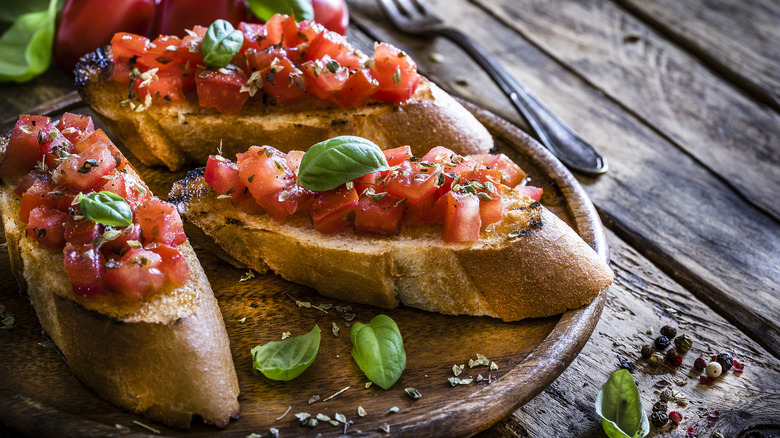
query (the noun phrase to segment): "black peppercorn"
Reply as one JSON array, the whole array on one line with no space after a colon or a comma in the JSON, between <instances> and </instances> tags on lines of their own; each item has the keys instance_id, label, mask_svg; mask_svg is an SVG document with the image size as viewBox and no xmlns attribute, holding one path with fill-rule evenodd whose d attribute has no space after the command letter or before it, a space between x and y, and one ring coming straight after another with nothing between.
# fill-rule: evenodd
<instances>
[{"instance_id":1,"label":"black peppercorn","mask_svg":"<svg viewBox=\"0 0 780 438\"><path fill-rule=\"evenodd\" d=\"M667 402L662 400L660 400L654 404L652 408L653 413L654 412L664 412L664 414L667 410Z\"/></svg>"},{"instance_id":2,"label":"black peppercorn","mask_svg":"<svg viewBox=\"0 0 780 438\"><path fill-rule=\"evenodd\" d=\"M661 427L665 425L668 421L668 416L666 412L656 411L652 413L650 418L652 423L657 427Z\"/></svg>"},{"instance_id":3,"label":"black peppercorn","mask_svg":"<svg viewBox=\"0 0 780 438\"><path fill-rule=\"evenodd\" d=\"M674 327L669 325L664 325L660 330L661 335L666 336L666 337L671 339L675 337L678 330Z\"/></svg>"},{"instance_id":4,"label":"black peppercorn","mask_svg":"<svg viewBox=\"0 0 780 438\"><path fill-rule=\"evenodd\" d=\"M654 344L656 349L658 350L662 350L666 349L669 345L670 341L668 337L662 335L655 339Z\"/></svg>"},{"instance_id":5,"label":"black peppercorn","mask_svg":"<svg viewBox=\"0 0 780 438\"><path fill-rule=\"evenodd\" d=\"M675 338L674 341L676 348L681 354L685 354L689 351L693 344L693 340L689 335L684 334Z\"/></svg>"},{"instance_id":6,"label":"black peppercorn","mask_svg":"<svg viewBox=\"0 0 780 438\"><path fill-rule=\"evenodd\" d=\"M732 368L733 362L733 358L731 354L727 353L722 353L717 356L716 361L721 365L723 372L727 371Z\"/></svg>"},{"instance_id":7,"label":"black peppercorn","mask_svg":"<svg viewBox=\"0 0 780 438\"><path fill-rule=\"evenodd\" d=\"M644 359L649 359L653 352L653 347L649 345L644 345L641 349L641 357Z\"/></svg>"}]
</instances>

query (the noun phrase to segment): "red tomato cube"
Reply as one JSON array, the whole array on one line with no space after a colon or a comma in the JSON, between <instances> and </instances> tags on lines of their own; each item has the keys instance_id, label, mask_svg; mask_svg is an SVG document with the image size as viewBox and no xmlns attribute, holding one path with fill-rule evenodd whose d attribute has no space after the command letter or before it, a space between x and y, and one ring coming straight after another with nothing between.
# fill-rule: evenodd
<instances>
[{"instance_id":1,"label":"red tomato cube","mask_svg":"<svg viewBox=\"0 0 780 438\"><path fill-rule=\"evenodd\" d=\"M479 240L481 225L479 199L474 194L460 194L451 191L446 194L447 200L447 204L443 224L443 240L448 243L459 242L471 242Z\"/></svg>"},{"instance_id":2,"label":"red tomato cube","mask_svg":"<svg viewBox=\"0 0 780 438\"><path fill-rule=\"evenodd\" d=\"M400 232L402 218L404 214L404 206L400 199L390 195L383 196L364 196L360 198L355 213L354 223L356 232L364 234L372 234L395 235Z\"/></svg>"},{"instance_id":3,"label":"red tomato cube","mask_svg":"<svg viewBox=\"0 0 780 438\"><path fill-rule=\"evenodd\" d=\"M147 200L136 209L135 213L138 225L140 226L143 240L143 244L154 242L171 246L177 246L186 240L186 236L183 230L183 224L177 209L174 205L154 197Z\"/></svg>"},{"instance_id":4,"label":"red tomato cube","mask_svg":"<svg viewBox=\"0 0 780 438\"><path fill-rule=\"evenodd\" d=\"M39 206L31 210L26 231L27 236L36 240L40 243L54 249L62 249L65 245L65 230L63 226L68 217L67 213L45 206Z\"/></svg>"},{"instance_id":5,"label":"red tomato cube","mask_svg":"<svg viewBox=\"0 0 780 438\"><path fill-rule=\"evenodd\" d=\"M278 192L295 179L295 174L288 168L285 154L269 146L252 146L246 153L237 154L237 165L240 178L254 198L259 201L267 195Z\"/></svg>"},{"instance_id":6,"label":"red tomato cube","mask_svg":"<svg viewBox=\"0 0 780 438\"><path fill-rule=\"evenodd\" d=\"M122 295L133 298L141 298L153 292L159 291L165 284L166 276L160 269L162 262L161 256L154 252L140 248L135 248L128 251L120 260L107 263L104 276L106 286L111 290Z\"/></svg>"},{"instance_id":7,"label":"red tomato cube","mask_svg":"<svg viewBox=\"0 0 780 438\"><path fill-rule=\"evenodd\" d=\"M76 295L86 297L95 297L103 294L104 290L104 270L105 260L100 252L95 249L92 244L78 245L67 243L63 251L64 259L64 267L70 281L73 290Z\"/></svg>"},{"instance_id":8,"label":"red tomato cube","mask_svg":"<svg viewBox=\"0 0 780 438\"><path fill-rule=\"evenodd\" d=\"M245 74L241 70L225 68L219 69L198 69L195 79L199 105L205 108L214 108L222 114L229 115L234 115L239 113L249 97L249 92L241 92L241 89L247 85L247 79Z\"/></svg>"},{"instance_id":9,"label":"red tomato cube","mask_svg":"<svg viewBox=\"0 0 780 438\"><path fill-rule=\"evenodd\" d=\"M46 135L54 128L48 117L41 116L21 115L10 136L0 167L0 177L8 182L16 183L25 175L31 171L42 158L41 148L38 139Z\"/></svg>"},{"instance_id":10,"label":"red tomato cube","mask_svg":"<svg viewBox=\"0 0 780 438\"><path fill-rule=\"evenodd\" d=\"M344 184L335 189L324 192L318 192L315 196L314 201L310 208L310 213L313 223L315 229L324 234L331 234L345 227L351 223L351 216L358 204L359 199L354 187L348 188Z\"/></svg>"}]
</instances>

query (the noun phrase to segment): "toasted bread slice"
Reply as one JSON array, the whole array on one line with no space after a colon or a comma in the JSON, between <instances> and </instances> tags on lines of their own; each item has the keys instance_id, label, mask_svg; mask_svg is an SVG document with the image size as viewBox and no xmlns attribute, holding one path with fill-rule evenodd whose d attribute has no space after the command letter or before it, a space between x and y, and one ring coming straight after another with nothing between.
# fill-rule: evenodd
<instances>
[{"instance_id":1,"label":"toasted bread slice","mask_svg":"<svg viewBox=\"0 0 780 438\"><path fill-rule=\"evenodd\" d=\"M194 95L183 102L154 104L141 112L120 103L128 98L127 87L108 81L113 66L110 45L86 56L76 66L76 86L83 100L98 114L113 133L146 165L164 165L174 171L190 163L205 164L209 154L213 154L220 145L225 155L231 156L244 151L246 144L285 144L286 150L305 150L315 143L341 135L358 135L390 148L411 144L417 145L413 151L421 155L437 145L446 145L460 154L487 153L493 146L493 138L477 119L453 98L430 81L424 79L411 99L400 104L373 101L354 109L344 109L313 98L303 99L294 105L267 106L259 99L249 100L239 115L222 115L215 110L200 108Z\"/></svg>"},{"instance_id":2,"label":"toasted bread slice","mask_svg":"<svg viewBox=\"0 0 780 438\"><path fill-rule=\"evenodd\" d=\"M271 270L285 279L312 287L325 296L387 308L403 305L450 315L486 315L509 321L553 315L584 305L612 283L613 273L603 260L565 223L536 201L505 186L506 213L503 218L483 231L479 241L467 243L443 243L441 236L441 227L436 225L406 227L399 236L385 237L359 235L347 229L328 236L315 230L307 217L293 216L283 223L272 220L267 214L253 215L231 207L230 200L217 198L218 194L204 180L200 168L173 185L169 200L177 205L189 236L205 246L216 249L216 253L237 266L245 266L260 272Z\"/></svg>"},{"instance_id":3,"label":"toasted bread slice","mask_svg":"<svg viewBox=\"0 0 780 438\"><path fill-rule=\"evenodd\" d=\"M225 427L239 412L237 379L224 322L211 288L190 244L186 242L178 247L189 267L190 278L181 286L152 295L144 300L128 300L106 294L98 298L80 297L74 294L64 267L62 250L53 250L26 236L26 225L19 220L20 199L13 191L14 187L5 182L0 188L0 210L13 272L21 289L28 294L44 330L52 339L77 378L101 397L119 406L175 428L188 428L194 415L218 427ZM0 157L4 154L8 137L0 139Z\"/></svg>"}]
</instances>

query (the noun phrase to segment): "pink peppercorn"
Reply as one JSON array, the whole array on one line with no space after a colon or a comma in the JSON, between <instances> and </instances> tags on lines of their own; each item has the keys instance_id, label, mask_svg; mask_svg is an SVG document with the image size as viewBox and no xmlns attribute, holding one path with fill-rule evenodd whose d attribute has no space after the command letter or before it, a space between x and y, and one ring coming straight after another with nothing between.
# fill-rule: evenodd
<instances>
[{"instance_id":1,"label":"pink peppercorn","mask_svg":"<svg viewBox=\"0 0 780 438\"><path fill-rule=\"evenodd\" d=\"M676 411L673 411L669 412L668 417L669 421L670 421L676 425L679 424L682 419L682 418L681 414Z\"/></svg>"}]
</instances>

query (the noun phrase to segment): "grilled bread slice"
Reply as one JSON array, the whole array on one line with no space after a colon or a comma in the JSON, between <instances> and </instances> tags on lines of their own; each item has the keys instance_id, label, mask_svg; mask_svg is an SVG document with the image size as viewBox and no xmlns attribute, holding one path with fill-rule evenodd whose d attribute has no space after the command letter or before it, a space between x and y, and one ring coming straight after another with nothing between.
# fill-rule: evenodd
<instances>
[{"instance_id":1,"label":"grilled bread slice","mask_svg":"<svg viewBox=\"0 0 780 438\"><path fill-rule=\"evenodd\" d=\"M450 315L486 315L508 321L553 315L584 305L612 283L613 273L603 260L565 223L539 203L517 191L504 187L505 213L503 218L483 231L479 242L443 243L439 225L418 225L407 227L398 236L382 237L356 234L348 229L327 236L315 230L306 216L292 216L282 223L273 220L266 214L248 214L231 206L230 200L223 199L204 181L202 168L174 184L168 201L177 205L189 236L236 266L243 266L262 272L270 270L288 280L311 287L328 297L389 308L403 305Z\"/></svg>"},{"instance_id":2,"label":"grilled bread slice","mask_svg":"<svg viewBox=\"0 0 780 438\"><path fill-rule=\"evenodd\" d=\"M76 87L83 100L98 114L113 133L146 165L164 165L175 171L190 163L205 164L207 158L221 146L224 154L231 156L244 150L246 144L280 144L291 150L305 150L308 146L339 135L354 135L363 137L390 148L410 144L416 145L413 151L421 155L436 146L444 144L461 154L487 153L493 146L493 139L477 119L452 97L437 86L424 78L412 98L400 104L372 101L356 108L344 109L315 98L304 98L292 105L267 105L258 99L249 100L238 115L226 115L199 106L196 97L191 95L185 101L153 104L141 112L120 103L128 98L128 88L108 80L114 67L110 45L86 56L76 66Z\"/></svg>"},{"instance_id":3,"label":"grilled bread slice","mask_svg":"<svg viewBox=\"0 0 780 438\"><path fill-rule=\"evenodd\" d=\"M20 197L13 192L15 186L3 180L0 189L0 210L13 272L21 289L28 294L43 328L55 343L75 376L98 395L116 405L175 428L188 428L194 416L201 417L204 422L224 428L239 412L237 379L223 318L205 274L188 241L177 248L189 266L190 278L181 286L152 295L143 300L129 300L106 294L96 298L75 296L64 268L63 251L51 249L26 236L27 226L19 220ZM7 136L0 140L0 161L4 155L8 140Z\"/></svg>"}]
</instances>

